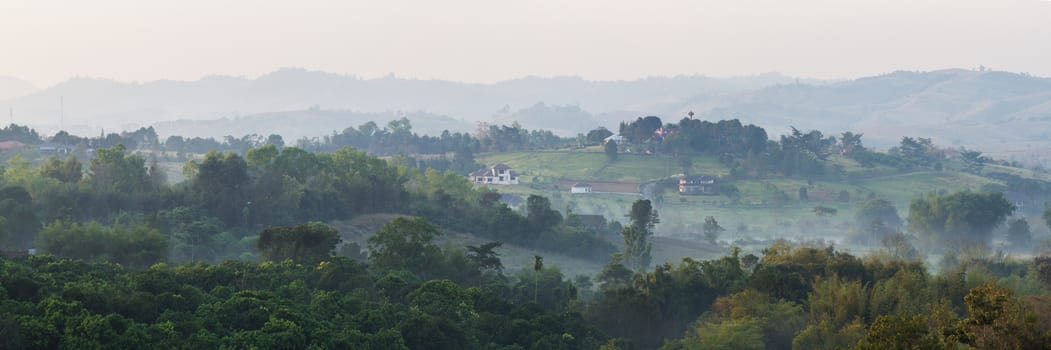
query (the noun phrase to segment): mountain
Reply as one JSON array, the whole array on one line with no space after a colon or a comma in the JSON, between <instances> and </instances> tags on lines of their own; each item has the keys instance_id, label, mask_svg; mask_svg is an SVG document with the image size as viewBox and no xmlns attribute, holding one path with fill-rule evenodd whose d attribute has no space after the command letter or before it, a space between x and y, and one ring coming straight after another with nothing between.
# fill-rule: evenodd
<instances>
[{"instance_id":1,"label":"mountain","mask_svg":"<svg viewBox=\"0 0 1051 350\"><path fill-rule=\"evenodd\" d=\"M1003 72L953 69L925 72L898 72L844 81L801 80L776 74L729 78L697 76L656 77L627 81L591 81L576 77L529 77L487 84L397 78L393 76L374 79L299 69L284 69L252 79L240 77L210 76L194 81L158 81L143 83L125 83L102 79L78 78L27 95L0 101L0 109L14 108L16 122L32 125L48 135L60 127L76 133L97 135L99 129L114 130L156 125L163 136L167 132L191 136L279 133L289 138L326 134L360 124L369 117L381 124L411 114L417 132L473 130L478 122L511 124L517 122L529 129L549 129L563 135L573 135L601 125L615 130L621 121L654 114L672 123L693 110L700 119L736 118L765 127L773 138L793 127L819 130L831 134L847 131L864 132L867 145L883 148L896 144L902 136L932 137L938 145L979 149L1001 158L1040 156L1051 148L1051 79Z\"/></svg>"},{"instance_id":2,"label":"mountain","mask_svg":"<svg viewBox=\"0 0 1051 350\"><path fill-rule=\"evenodd\" d=\"M798 84L776 85L730 96L715 97L700 95L678 104L665 106L661 109L672 113L691 109L707 118L718 119L734 117L763 126L775 134L787 131L791 125L801 129L817 129L826 132L852 131L865 133L865 139L869 144L885 147L895 144L904 136L930 137L940 146L962 146L984 150L1003 157L1018 153L1044 151L1051 143L1051 79L996 71L943 70L931 72L898 72L872 77L820 85Z\"/></svg>"},{"instance_id":3,"label":"mountain","mask_svg":"<svg viewBox=\"0 0 1051 350\"><path fill-rule=\"evenodd\" d=\"M0 76L0 100L10 99L30 94L38 90L33 84L17 78L4 76Z\"/></svg>"},{"instance_id":4,"label":"mountain","mask_svg":"<svg viewBox=\"0 0 1051 350\"><path fill-rule=\"evenodd\" d=\"M282 135L287 144L291 144L302 138L320 137L340 132L348 127L357 127L372 120L382 127L394 119L409 118L415 133L439 136L444 129L453 132L471 132L476 128L474 124L445 116L422 112L405 113L389 112L365 113L361 112L308 109L308 110L263 113L234 118L225 118L209 120L182 120L154 123L154 129L163 137L170 135L189 135L221 139L226 136L238 137L248 134L255 134L265 136L276 133Z\"/></svg>"},{"instance_id":5,"label":"mountain","mask_svg":"<svg viewBox=\"0 0 1051 350\"><path fill-rule=\"evenodd\" d=\"M501 109L515 110L528 109L541 102L553 106L573 106L601 113L616 110L642 111L698 93L722 93L746 91L795 80L775 73L737 78L714 78L699 76L642 79L633 81L590 81L575 77L540 78L530 77L489 84L474 84L434 80L401 79L391 76L375 79L362 79L354 76L296 69L283 69L254 79L213 75L196 81L158 81L143 83L123 83L104 79L76 78L30 95L0 102L0 108L15 108L17 122L31 124L46 131L62 127L128 129L165 121L233 119L253 114L314 109L375 113L420 111L472 122L489 120ZM332 129L342 129L350 125L330 125ZM64 117L59 101L64 101ZM603 120L615 126L618 121ZM580 132L578 124L572 131Z\"/></svg>"}]
</instances>

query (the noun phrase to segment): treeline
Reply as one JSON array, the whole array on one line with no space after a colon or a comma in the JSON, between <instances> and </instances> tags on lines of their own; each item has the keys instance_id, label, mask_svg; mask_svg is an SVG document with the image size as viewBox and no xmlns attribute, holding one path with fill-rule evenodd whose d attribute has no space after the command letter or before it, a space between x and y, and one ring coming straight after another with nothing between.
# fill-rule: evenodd
<instances>
[{"instance_id":1,"label":"treeline","mask_svg":"<svg viewBox=\"0 0 1051 350\"><path fill-rule=\"evenodd\" d=\"M50 137L43 137L29 127L12 124L0 130L0 141L17 141L29 145L37 145L47 142L85 149L106 148L121 144L131 150L137 149L195 154L203 154L213 150L223 152L228 151L244 155L251 149L269 145L280 147L293 146L315 152L331 152L344 147L354 147L375 156L408 155L440 155L456 153L458 157L484 152L503 152L567 147L578 145L582 142L579 137L570 138L560 137L547 130L528 130L516 123L509 125L491 125L482 123L474 134L444 131L438 136L422 135L413 132L411 123L406 117L388 122L384 127L370 121L358 127L349 127L341 131L318 137L307 137L286 142L280 134L265 135L249 134L238 137L226 136L220 139L173 135L161 140L153 127L144 127L136 130L117 133L103 133L97 137L80 137L61 131Z\"/></svg>"},{"instance_id":2,"label":"treeline","mask_svg":"<svg viewBox=\"0 0 1051 350\"><path fill-rule=\"evenodd\" d=\"M156 161L148 161L119 145L98 150L87 166L74 157L49 159L38 166L16 155L2 171L0 199L0 245L11 251L36 247L43 251L67 254L69 248L86 250L74 256L94 255L103 259L112 255L105 249L95 249L99 231L159 231L162 242L127 237L131 250L150 250L163 259L134 264L143 267L157 261L220 261L227 258L252 257L251 241L261 227L287 225L312 221L329 221L376 213L420 215L451 228L528 247L567 252L603 260L614 248L587 228L564 221L560 212L551 209L545 197L529 197L529 212L520 213L499 202L500 194L476 187L464 176L450 171L425 170L389 162L348 147L329 153L315 153L292 147L265 146L249 150L244 157L232 152L209 152L201 159L187 162L183 168L187 181L172 185L166 184L164 173ZM118 242L125 236L117 232L104 242ZM90 223L102 223L102 229Z\"/></svg>"},{"instance_id":3,"label":"treeline","mask_svg":"<svg viewBox=\"0 0 1051 350\"><path fill-rule=\"evenodd\" d=\"M779 140L769 140L767 132L763 128L753 125L744 125L736 119L713 122L689 118L685 118L676 123L663 123L659 117L649 116L620 124L620 134L628 144L619 146L635 152L661 153L675 156L683 154L702 154L714 156L722 163L731 168L731 175L738 178L778 176L809 178L837 175L839 170L828 162L830 156L837 155L853 159L864 167L886 166L903 170L922 168L941 170L946 163L948 150L938 149L929 138L903 137L899 145L884 153L868 149L863 145L861 133L845 132L838 137L824 134L819 130L802 131L792 127L789 134L780 136ZM967 170L980 169L981 165L991 161L979 152L960 149L960 157L967 165Z\"/></svg>"},{"instance_id":4,"label":"treeline","mask_svg":"<svg viewBox=\"0 0 1051 350\"><path fill-rule=\"evenodd\" d=\"M229 261L216 265L193 263L178 265L156 264L142 271L107 262L91 262L36 255L11 260L0 257L0 349L66 349L70 348L181 349L257 348L262 349L597 349L606 338L576 312L577 289L554 266L505 274L491 244L471 251L439 248L433 241L439 231L420 219L400 219L382 228L370 242L369 263L330 256L339 236L321 223L272 229L258 240L269 261L262 263Z\"/></svg>"},{"instance_id":5,"label":"treeline","mask_svg":"<svg viewBox=\"0 0 1051 350\"><path fill-rule=\"evenodd\" d=\"M963 348L1046 349L1051 342L1051 294L1051 263L1045 257L1026 262L998 257L972 257L932 275L921 261L900 259L887 249L863 259L822 245L776 243L758 255L738 253L712 260L683 259L679 264L660 264L652 271L632 271L618 254L597 276L568 278L537 256L532 267L506 270L499 258L499 243L465 247L440 247L433 241L443 233L422 219L396 218L369 239L367 262L330 256L338 241L336 232L319 223L274 229L257 240L268 263L228 262L217 265L193 263L176 266L159 264L141 271L109 263L36 256L0 260L0 347L36 349L117 347L140 348L567 349L950 349Z\"/></svg>"}]
</instances>

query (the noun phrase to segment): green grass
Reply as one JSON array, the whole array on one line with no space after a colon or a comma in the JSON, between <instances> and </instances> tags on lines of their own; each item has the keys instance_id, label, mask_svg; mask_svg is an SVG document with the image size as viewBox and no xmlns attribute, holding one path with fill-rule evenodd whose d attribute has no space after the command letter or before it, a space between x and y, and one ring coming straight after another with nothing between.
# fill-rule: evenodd
<instances>
[{"instance_id":1,"label":"green grass","mask_svg":"<svg viewBox=\"0 0 1051 350\"><path fill-rule=\"evenodd\" d=\"M656 205L662 219L657 229L659 235L696 239L706 216L714 216L726 230L720 240L789 238L822 238L836 240L839 246L858 252L869 251L876 248L844 245L856 208L870 198L882 198L890 201L897 207L902 218L906 217L910 201L933 191L953 192L963 190L978 191L985 185L1000 181L958 171L951 164L943 171L923 170L899 174L897 169L886 167L863 168L853 160L833 155L829 161L836 171L846 173L841 179L827 178L812 181L784 178L743 180L730 182L742 192L736 201L724 196L681 196L673 189L665 189L659 194L660 202ZM563 211L568 208L579 214L599 214L624 223L632 202L642 197L628 194L570 194L566 188L558 188L553 184L559 179L602 181L642 182L663 179L683 173L676 161L669 157L621 154L616 162L608 163L603 152L583 151L520 152L486 155L478 158L484 164L505 163L524 175L523 185L493 187L499 191L521 195L538 194L551 198L552 207ZM729 171L712 157L696 156L690 173L725 177ZM1026 170L987 164L985 172L995 171L1011 173L1038 179L1046 175ZM837 209L836 216L818 217L812 210L818 205ZM808 189L809 201L801 202L797 196L802 185ZM763 249L765 242L745 247L745 251ZM779 200L771 193L771 186L786 195ZM839 194L843 190L849 194L850 201L840 201ZM698 251L694 257L704 257L708 252ZM677 257L659 256L675 262Z\"/></svg>"},{"instance_id":2,"label":"green grass","mask_svg":"<svg viewBox=\"0 0 1051 350\"><path fill-rule=\"evenodd\" d=\"M567 151L515 152L483 155L478 157L477 161L488 166L498 163L505 163L522 175L525 181L531 181L535 178L542 183L562 179L629 182L643 182L669 178L675 175L682 174L683 170L672 157L632 154L619 154L617 161L609 162L604 153L586 150ZM711 157L694 155L691 173L724 176L729 173L728 169Z\"/></svg>"}]
</instances>

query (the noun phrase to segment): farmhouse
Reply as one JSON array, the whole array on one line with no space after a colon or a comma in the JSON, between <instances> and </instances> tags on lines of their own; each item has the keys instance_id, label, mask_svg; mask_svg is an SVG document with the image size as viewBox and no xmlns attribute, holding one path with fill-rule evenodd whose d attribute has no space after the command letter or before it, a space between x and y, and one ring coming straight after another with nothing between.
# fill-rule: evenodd
<instances>
[{"instance_id":1,"label":"farmhouse","mask_svg":"<svg viewBox=\"0 0 1051 350\"><path fill-rule=\"evenodd\" d=\"M679 193L682 195L716 195L718 194L716 189L714 177L707 175L695 175L691 176L684 176L679 178Z\"/></svg>"},{"instance_id":2,"label":"farmhouse","mask_svg":"<svg viewBox=\"0 0 1051 350\"><path fill-rule=\"evenodd\" d=\"M589 193L593 191L593 186L587 183L576 183L571 186L570 191L572 193Z\"/></svg>"},{"instance_id":3,"label":"farmhouse","mask_svg":"<svg viewBox=\"0 0 1051 350\"><path fill-rule=\"evenodd\" d=\"M518 174L513 171L508 165L500 163L502 164L497 164L487 169L481 169L471 173L468 175L469 180L477 184L487 184L504 185L519 184Z\"/></svg>"}]
</instances>

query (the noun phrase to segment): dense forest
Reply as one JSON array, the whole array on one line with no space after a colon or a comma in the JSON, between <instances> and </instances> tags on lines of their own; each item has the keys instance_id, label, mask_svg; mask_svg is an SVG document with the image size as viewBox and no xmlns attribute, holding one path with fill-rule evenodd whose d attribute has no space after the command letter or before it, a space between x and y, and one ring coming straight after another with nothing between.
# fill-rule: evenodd
<instances>
[{"instance_id":1,"label":"dense forest","mask_svg":"<svg viewBox=\"0 0 1051 350\"><path fill-rule=\"evenodd\" d=\"M529 196L521 212L501 203L501 193L471 184L460 172L421 165L412 144L455 154L462 167L473 164L472 152L539 149L569 144L597 144L613 133L598 129L573 141L513 126L488 126L478 135L452 134L434 138L412 134L407 122L380 130L367 125L318 142L286 147L279 137L245 137L253 141L237 146L231 136L222 151L210 150L184 163L185 181L170 184L155 157L135 150L166 149L174 136L161 143L150 129L87 139L60 133L47 141L91 149L91 158L11 156L0 177L0 240L5 252L0 265L0 348L58 349L63 348L659 349L729 349L1044 348L1051 344L1051 258L1018 258L986 254L992 231L1017 210L1003 192L1049 188L1042 182L1007 176L1002 191L935 193L911 201L905 221L877 199L858 212L856 238L883 248L861 258L822 242L776 242L758 254L745 254L735 248L719 259L652 263L650 240L661 216L648 199L637 200L619 222L602 229L586 226L572 213L553 208L547 197ZM622 125L623 147L643 147L653 153L707 153L736 168L735 177L833 173L824 160L832 152L900 167L938 167L945 156L926 139L907 138L888 154L866 150L855 133L836 138L796 130L775 142L760 128L730 120L714 123L689 119L668 126L647 117ZM345 242L327 222L374 213L399 214L369 238L365 247ZM569 254L606 264L598 275L567 276L543 259L548 252ZM504 242L537 250L532 266L505 268L499 256ZM452 232L469 232L491 243L465 246L438 246L436 239ZM11 125L0 135L25 144L44 144L32 129ZM944 256L933 271L917 253L915 243ZM1019 245L1027 245L1028 224L1011 221ZM975 167L990 161L972 153L966 156ZM714 217L704 230L721 230Z\"/></svg>"}]
</instances>

